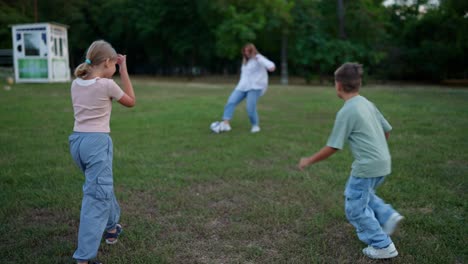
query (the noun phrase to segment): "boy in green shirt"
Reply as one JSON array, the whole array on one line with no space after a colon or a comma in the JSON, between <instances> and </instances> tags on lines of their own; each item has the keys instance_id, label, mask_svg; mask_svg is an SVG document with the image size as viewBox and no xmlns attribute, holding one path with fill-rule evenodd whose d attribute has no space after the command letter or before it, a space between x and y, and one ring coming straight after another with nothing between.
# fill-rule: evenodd
<instances>
[{"instance_id":1,"label":"boy in green shirt","mask_svg":"<svg viewBox=\"0 0 468 264\"><path fill-rule=\"evenodd\" d=\"M355 63L345 63L335 71L335 87L338 97L346 102L337 114L333 129L326 146L312 156L301 159L298 166L302 170L307 166L326 159L344 147L345 141L349 142L354 159L350 176L345 189L345 209L347 218L356 229L359 239L368 245L362 252L371 259L384 259L396 257L398 253L389 235L393 233L397 225L403 218L400 214L376 195L375 190L391 172L391 158L386 140L392 127L377 109L375 105L359 94L363 72L362 65Z\"/></svg>"}]
</instances>

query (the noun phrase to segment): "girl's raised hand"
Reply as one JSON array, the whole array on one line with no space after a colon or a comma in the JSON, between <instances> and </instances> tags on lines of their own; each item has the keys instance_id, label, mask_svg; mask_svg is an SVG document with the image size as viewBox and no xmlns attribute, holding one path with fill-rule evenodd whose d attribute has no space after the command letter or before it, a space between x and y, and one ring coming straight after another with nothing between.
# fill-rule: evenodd
<instances>
[{"instance_id":1,"label":"girl's raised hand","mask_svg":"<svg viewBox=\"0 0 468 264\"><path fill-rule=\"evenodd\" d=\"M117 64L119 65L126 64L126 55L118 54L117 57Z\"/></svg>"},{"instance_id":2,"label":"girl's raised hand","mask_svg":"<svg viewBox=\"0 0 468 264\"><path fill-rule=\"evenodd\" d=\"M117 63L119 66L120 71L125 70L126 72L126 55L118 54L117 57Z\"/></svg>"}]
</instances>

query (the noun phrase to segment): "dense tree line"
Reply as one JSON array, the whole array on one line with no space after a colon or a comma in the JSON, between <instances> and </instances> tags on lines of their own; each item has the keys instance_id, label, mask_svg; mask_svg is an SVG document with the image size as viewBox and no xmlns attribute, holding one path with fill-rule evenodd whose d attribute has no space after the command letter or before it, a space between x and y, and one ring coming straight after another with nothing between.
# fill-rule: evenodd
<instances>
[{"instance_id":1,"label":"dense tree line","mask_svg":"<svg viewBox=\"0 0 468 264\"><path fill-rule=\"evenodd\" d=\"M308 80L330 76L338 65L345 61L357 61L364 64L369 75L382 79L403 79L436 81L452 78L468 78L468 1L450 0L439 0L437 5L428 0L394 0L391 4L383 5L383 0L201 0L86 0L2 0L0 4L0 48L11 48L11 33L8 25L21 23L42 22L56 22L69 25L69 45L72 68L82 61L86 47L95 39L105 39L112 43L119 52L128 54L132 73L168 75L181 74L187 75L237 73L240 61L240 48L246 42L254 42L261 52L281 65L282 71L302 76Z\"/></svg>"}]
</instances>

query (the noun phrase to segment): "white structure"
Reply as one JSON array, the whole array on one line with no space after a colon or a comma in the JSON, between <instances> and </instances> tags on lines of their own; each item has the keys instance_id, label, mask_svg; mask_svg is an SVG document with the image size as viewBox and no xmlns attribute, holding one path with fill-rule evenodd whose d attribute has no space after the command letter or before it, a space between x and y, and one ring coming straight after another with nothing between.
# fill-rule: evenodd
<instances>
[{"instance_id":1,"label":"white structure","mask_svg":"<svg viewBox=\"0 0 468 264\"><path fill-rule=\"evenodd\" d=\"M34 24L24 24L12 25L13 55L15 78L16 82L20 83L31 82L29 83L50 82L65 82L70 80L70 72L67 33L68 26L55 23L38 23Z\"/></svg>"}]
</instances>

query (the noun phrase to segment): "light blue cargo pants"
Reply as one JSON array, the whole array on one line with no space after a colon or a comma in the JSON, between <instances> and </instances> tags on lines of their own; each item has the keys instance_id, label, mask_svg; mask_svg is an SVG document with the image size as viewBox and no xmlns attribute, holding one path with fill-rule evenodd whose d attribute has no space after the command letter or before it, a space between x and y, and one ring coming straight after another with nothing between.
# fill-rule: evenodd
<instances>
[{"instance_id":1,"label":"light blue cargo pants","mask_svg":"<svg viewBox=\"0 0 468 264\"><path fill-rule=\"evenodd\" d=\"M113 157L113 146L111 137L106 133L94 133L74 132L69 138L70 150L72 157L77 165L85 175L85 182L83 186L83 196L78 237L78 247L73 256L73 258L79 261L86 261L96 257L98 250L104 231L114 229L120 218L120 208L115 197L113 187L112 161Z\"/></svg>"},{"instance_id":2,"label":"light blue cargo pants","mask_svg":"<svg viewBox=\"0 0 468 264\"><path fill-rule=\"evenodd\" d=\"M383 224L389 219L392 214L396 212L391 205L387 204L375 194L375 189L384 181L385 177L363 178L350 176L346 185L345 192L345 210L347 218L352 225L356 228L357 235L361 241L376 248L384 248L393 243L391 239L382 229Z\"/></svg>"}]
</instances>

